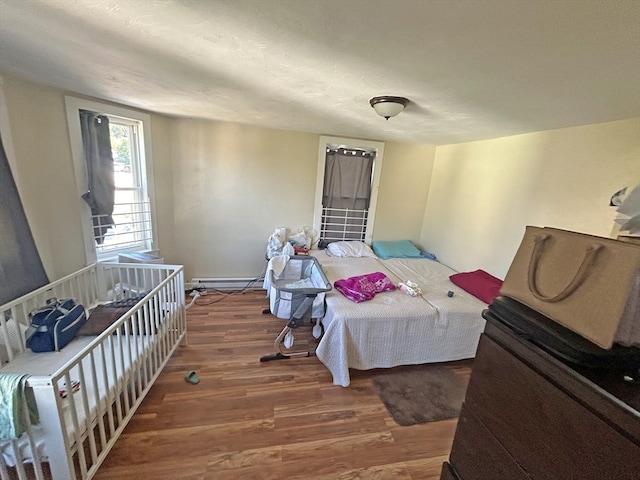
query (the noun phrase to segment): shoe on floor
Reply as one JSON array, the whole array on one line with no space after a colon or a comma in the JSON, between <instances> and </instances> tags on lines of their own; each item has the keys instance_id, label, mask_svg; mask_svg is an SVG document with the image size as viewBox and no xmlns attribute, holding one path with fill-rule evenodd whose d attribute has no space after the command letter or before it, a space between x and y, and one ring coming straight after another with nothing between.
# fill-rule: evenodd
<instances>
[{"instance_id":1,"label":"shoe on floor","mask_svg":"<svg viewBox=\"0 0 640 480\"><path fill-rule=\"evenodd\" d=\"M195 371L189 371L185 376L185 381L186 381L192 384L196 384L200 382L200 380Z\"/></svg>"}]
</instances>

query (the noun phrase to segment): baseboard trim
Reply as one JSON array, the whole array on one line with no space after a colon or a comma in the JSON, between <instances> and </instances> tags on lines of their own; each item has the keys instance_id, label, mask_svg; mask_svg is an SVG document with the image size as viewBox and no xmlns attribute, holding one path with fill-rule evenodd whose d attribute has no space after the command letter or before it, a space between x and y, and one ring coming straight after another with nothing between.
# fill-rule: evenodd
<instances>
[{"instance_id":1,"label":"baseboard trim","mask_svg":"<svg viewBox=\"0 0 640 480\"><path fill-rule=\"evenodd\" d=\"M191 288L202 288L218 290L228 290L232 291L243 290L259 290L263 288L263 279L247 278L193 278L191 281Z\"/></svg>"}]
</instances>

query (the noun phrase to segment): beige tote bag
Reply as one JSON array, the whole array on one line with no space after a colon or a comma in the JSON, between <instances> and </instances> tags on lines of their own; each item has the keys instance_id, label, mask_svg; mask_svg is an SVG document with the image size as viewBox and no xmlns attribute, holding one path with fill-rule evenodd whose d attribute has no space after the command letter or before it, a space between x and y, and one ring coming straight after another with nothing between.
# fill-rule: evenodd
<instances>
[{"instance_id":1,"label":"beige tote bag","mask_svg":"<svg viewBox=\"0 0 640 480\"><path fill-rule=\"evenodd\" d=\"M625 346L640 345L640 245L612 239L546 227L544 228L527 226L524 237L502 285L501 294L517 300L581 335L602 348L609 349L615 342Z\"/></svg>"}]
</instances>

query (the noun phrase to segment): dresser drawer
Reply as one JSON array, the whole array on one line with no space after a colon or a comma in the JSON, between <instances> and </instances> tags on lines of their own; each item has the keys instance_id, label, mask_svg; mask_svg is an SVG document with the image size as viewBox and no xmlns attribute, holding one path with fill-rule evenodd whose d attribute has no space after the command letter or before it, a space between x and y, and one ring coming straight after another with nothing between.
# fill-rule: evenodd
<instances>
[{"instance_id":1,"label":"dresser drawer","mask_svg":"<svg viewBox=\"0 0 640 480\"><path fill-rule=\"evenodd\" d=\"M507 451L501 445L488 429L482 424L466 403L462 407L456 430L455 439L450 456L450 461L461 480L530 480L530 477L526 475Z\"/></svg>"},{"instance_id":2,"label":"dresser drawer","mask_svg":"<svg viewBox=\"0 0 640 480\"><path fill-rule=\"evenodd\" d=\"M446 461L443 465L440 480L461 480L456 474L454 468L447 462Z\"/></svg>"},{"instance_id":3,"label":"dresser drawer","mask_svg":"<svg viewBox=\"0 0 640 480\"><path fill-rule=\"evenodd\" d=\"M499 443L531 478L554 480L558 479L597 480L608 478L619 480L637 480L640 469L640 446L621 433L603 418L595 414L578 400L566 394L553 380L534 371L535 366L525 363L487 336L482 335L465 400L468 407ZM459 472L458 462L453 460L452 451L452 463Z\"/></svg>"}]
</instances>

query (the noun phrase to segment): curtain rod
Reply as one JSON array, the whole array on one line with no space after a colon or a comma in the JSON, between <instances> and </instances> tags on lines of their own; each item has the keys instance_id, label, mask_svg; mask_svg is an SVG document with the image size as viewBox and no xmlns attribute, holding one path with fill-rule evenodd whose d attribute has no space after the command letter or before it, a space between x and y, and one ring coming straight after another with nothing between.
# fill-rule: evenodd
<instances>
[{"instance_id":1,"label":"curtain rod","mask_svg":"<svg viewBox=\"0 0 640 480\"><path fill-rule=\"evenodd\" d=\"M364 156L370 155L371 156L375 156L375 151L372 151L360 148L354 148L343 146L339 146L337 147L327 147L326 150L327 153L342 151L353 154L353 155L360 154Z\"/></svg>"}]
</instances>

